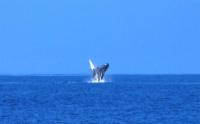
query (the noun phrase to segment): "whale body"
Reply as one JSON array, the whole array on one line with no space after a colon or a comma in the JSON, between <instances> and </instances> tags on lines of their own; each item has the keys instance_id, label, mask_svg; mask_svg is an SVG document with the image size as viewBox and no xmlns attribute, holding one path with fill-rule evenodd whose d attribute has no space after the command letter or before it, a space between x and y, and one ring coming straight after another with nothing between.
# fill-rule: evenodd
<instances>
[{"instance_id":1,"label":"whale body","mask_svg":"<svg viewBox=\"0 0 200 124\"><path fill-rule=\"evenodd\" d=\"M90 69L92 70L93 76L93 80L100 82L100 81L104 79L105 72L108 70L109 66L109 64L107 63L102 65L98 67L95 66L91 60L92 59L89 59Z\"/></svg>"}]
</instances>

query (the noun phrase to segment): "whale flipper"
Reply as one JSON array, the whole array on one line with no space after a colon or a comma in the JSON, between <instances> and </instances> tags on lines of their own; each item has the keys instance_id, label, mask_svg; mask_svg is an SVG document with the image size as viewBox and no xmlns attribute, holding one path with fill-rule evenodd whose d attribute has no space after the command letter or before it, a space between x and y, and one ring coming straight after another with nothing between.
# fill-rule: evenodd
<instances>
[{"instance_id":1,"label":"whale flipper","mask_svg":"<svg viewBox=\"0 0 200 124\"><path fill-rule=\"evenodd\" d=\"M90 69L93 70L95 69L95 66L91 60L92 59L89 59Z\"/></svg>"}]
</instances>

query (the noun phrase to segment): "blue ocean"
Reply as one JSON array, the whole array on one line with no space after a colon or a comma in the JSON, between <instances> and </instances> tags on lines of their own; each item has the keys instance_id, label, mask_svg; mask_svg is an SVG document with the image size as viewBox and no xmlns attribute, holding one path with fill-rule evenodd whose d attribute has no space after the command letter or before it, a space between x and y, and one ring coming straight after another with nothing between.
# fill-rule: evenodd
<instances>
[{"instance_id":1,"label":"blue ocean","mask_svg":"<svg viewBox=\"0 0 200 124\"><path fill-rule=\"evenodd\" d=\"M200 75L112 75L105 77L105 83L90 83L90 76L84 75L36 75L14 76L1 75L0 78L0 123L3 124L200 124Z\"/></svg>"}]
</instances>

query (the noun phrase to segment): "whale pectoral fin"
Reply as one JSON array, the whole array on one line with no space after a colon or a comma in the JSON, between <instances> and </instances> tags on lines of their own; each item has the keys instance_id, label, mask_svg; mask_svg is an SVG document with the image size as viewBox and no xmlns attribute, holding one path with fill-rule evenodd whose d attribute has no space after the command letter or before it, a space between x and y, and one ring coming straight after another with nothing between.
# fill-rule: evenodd
<instances>
[{"instance_id":1,"label":"whale pectoral fin","mask_svg":"<svg viewBox=\"0 0 200 124\"><path fill-rule=\"evenodd\" d=\"M90 69L93 71L95 68L95 66L91 60L92 59L89 59Z\"/></svg>"}]
</instances>

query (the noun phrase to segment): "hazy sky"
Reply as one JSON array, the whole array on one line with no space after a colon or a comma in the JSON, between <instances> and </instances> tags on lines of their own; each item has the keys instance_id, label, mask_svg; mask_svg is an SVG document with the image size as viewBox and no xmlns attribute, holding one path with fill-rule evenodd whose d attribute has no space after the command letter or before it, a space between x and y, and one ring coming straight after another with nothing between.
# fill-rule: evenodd
<instances>
[{"instance_id":1,"label":"hazy sky","mask_svg":"<svg viewBox=\"0 0 200 124\"><path fill-rule=\"evenodd\" d=\"M200 73L200 0L111 0L0 0L0 74L70 74L89 73L88 60L90 57L98 65L108 61L110 64L109 74L119 73L134 74L185 73Z\"/></svg>"}]
</instances>

